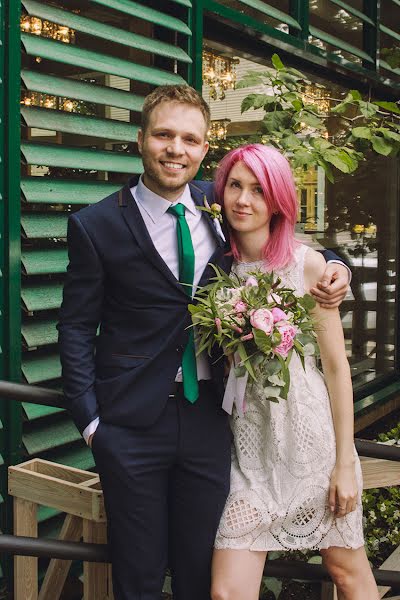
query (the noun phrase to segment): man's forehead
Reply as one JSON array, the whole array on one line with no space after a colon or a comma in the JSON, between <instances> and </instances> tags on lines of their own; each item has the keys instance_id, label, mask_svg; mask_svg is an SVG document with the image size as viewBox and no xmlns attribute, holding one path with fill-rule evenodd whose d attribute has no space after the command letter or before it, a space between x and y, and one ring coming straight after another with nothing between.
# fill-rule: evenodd
<instances>
[{"instance_id":1,"label":"man's forehead","mask_svg":"<svg viewBox=\"0 0 400 600\"><path fill-rule=\"evenodd\" d=\"M164 101L153 109L149 116L149 125L154 128L165 127L172 130L183 132L203 135L206 129L206 122L203 114L199 107L190 104L173 101ZM199 130L201 127L201 133Z\"/></svg>"}]
</instances>

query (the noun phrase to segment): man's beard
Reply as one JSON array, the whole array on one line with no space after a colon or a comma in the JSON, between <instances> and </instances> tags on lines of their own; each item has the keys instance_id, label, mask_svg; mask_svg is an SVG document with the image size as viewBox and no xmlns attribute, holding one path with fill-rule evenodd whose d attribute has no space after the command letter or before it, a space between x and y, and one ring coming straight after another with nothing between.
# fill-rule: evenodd
<instances>
[{"instance_id":1,"label":"man's beard","mask_svg":"<svg viewBox=\"0 0 400 600\"><path fill-rule=\"evenodd\" d=\"M142 161L144 166L144 173L147 178L155 183L159 189L169 192L174 192L179 190L183 188L188 182L192 180L192 177L184 178L179 182L170 181L166 180L161 176L159 172L152 168L150 164L142 157Z\"/></svg>"}]
</instances>

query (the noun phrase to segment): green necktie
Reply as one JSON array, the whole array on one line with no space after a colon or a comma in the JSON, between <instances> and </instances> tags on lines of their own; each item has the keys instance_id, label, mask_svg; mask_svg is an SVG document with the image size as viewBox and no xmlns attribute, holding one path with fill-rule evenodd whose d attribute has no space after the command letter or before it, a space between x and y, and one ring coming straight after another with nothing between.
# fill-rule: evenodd
<instances>
[{"instance_id":1,"label":"green necktie","mask_svg":"<svg viewBox=\"0 0 400 600\"><path fill-rule=\"evenodd\" d=\"M177 232L179 267L179 281L184 284L185 291L191 298L192 292L195 263L194 251L190 231L185 216L185 206L179 203L168 208L168 212L177 217ZM193 329L190 329L189 338L182 359L182 371L184 396L189 402L194 403L198 398L199 393L197 375L196 356L195 351Z\"/></svg>"}]
</instances>

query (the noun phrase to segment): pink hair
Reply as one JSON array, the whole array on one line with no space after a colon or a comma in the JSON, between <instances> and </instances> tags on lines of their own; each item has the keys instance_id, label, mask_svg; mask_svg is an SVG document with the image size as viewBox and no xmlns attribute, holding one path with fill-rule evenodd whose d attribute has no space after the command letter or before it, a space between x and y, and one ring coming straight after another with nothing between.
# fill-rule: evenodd
<instances>
[{"instance_id":1,"label":"pink hair","mask_svg":"<svg viewBox=\"0 0 400 600\"><path fill-rule=\"evenodd\" d=\"M215 181L215 192L218 201L223 204L224 191L231 169L237 162L242 161L252 172L257 179L263 191L265 200L268 210L272 216L270 224L270 236L263 249L263 256L270 269L282 268L292 261L294 249L297 243L294 237L294 229L297 218L298 207L296 191L292 172L287 159L275 148L258 144L249 144L230 151L218 165ZM229 227L232 252L236 259L240 259L240 255L235 238L235 232Z\"/></svg>"}]
</instances>

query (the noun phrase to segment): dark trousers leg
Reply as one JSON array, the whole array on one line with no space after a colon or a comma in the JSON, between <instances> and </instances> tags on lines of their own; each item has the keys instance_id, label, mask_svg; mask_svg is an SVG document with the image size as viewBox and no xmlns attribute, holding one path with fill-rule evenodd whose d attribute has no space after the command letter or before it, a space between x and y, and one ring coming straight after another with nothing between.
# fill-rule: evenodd
<instances>
[{"instance_id":1,"label":"dark trousers leg","mask_svg":"<svg viewBox=\"0 0 400 600\"><path fill-rule=\"evenodd\" d=\"M216 532L229 490L231 434L227 417L217 405L215 399L205 390L193 406L183 400L179 403L180 445L176 463L170 477L169 496L169 564L171 568L174 600L210 600L211 561L214 541Z\"/></svg>"},{"instance_id":2,"label":"dark trousers leg","mask_svg":"<svg viewBox=\"0 0 400 600\"><path fill-rule=\"evenodd\" d=\"M108 523L108 532L113 570L113 583L115 600L160 600L167 562L168 540L168 473L175 455L177 434L176 423L175 407L169 404L157 424L147 430L138 430L101 423L94 437L93 450L103 489Z\"/></svg>"}]
</instances>

